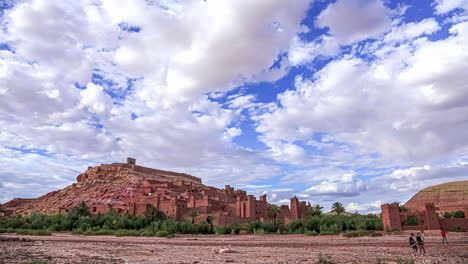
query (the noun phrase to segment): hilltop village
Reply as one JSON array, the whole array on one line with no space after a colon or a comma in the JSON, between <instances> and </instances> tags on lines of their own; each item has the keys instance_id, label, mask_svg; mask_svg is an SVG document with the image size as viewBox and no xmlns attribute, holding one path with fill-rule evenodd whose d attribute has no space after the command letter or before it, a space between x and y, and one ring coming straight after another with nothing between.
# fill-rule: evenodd
<instances>
[{"instance_id":1,"label":"hilltop village","mask_svg":"<svg viewBox=\"0 0 468 264\"><path fill-rule=\"evenodd\" d=\"M140 215L145 213L149 207L154 206L176 221L187 220L189 212L196 211L199 215L194 219L197 223L205 221L208 215L216 216L215 223L219 225L227 225L237 223L244 223L257 220L262 222L271 220L268 210L269 205L266 195L261 195L258 201L253 195L248 195L246 191L236 190L228 185L223 189L203 185L200 178L185 174L153 169L136 165L136 159L128 158L126 163L105 164L94 167L89 167L87 171L79 175L76 183L61 190L52 192L36 199L14 199L4 205L6 215L28 215L34 211L45 213L65 213L83 201L87 203L92 215L103 214L112 208L117 214L129 214ZM310 205L294 196L290 201L290 205L282 205L276 219L286 223L293 219L304 218Z\"/></svg>"}]
</instances>

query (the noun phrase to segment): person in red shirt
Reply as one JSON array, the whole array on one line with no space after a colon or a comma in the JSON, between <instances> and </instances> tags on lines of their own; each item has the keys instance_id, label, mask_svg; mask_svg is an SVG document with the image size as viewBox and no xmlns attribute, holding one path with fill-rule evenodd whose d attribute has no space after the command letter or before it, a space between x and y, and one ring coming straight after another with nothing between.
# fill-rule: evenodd
<instances>
[{"instance_id":1,"label":"person in red shirt","mask_svg":"<svg viewBox=\"0 0 468 264\"><path fill-rule=\"evenodd\" d=\"M448 241L446 235L447 237L447 233L443 228L441 231L442 241L444 245L445 243L448 244Z\"/></svg>"}]
</instances>

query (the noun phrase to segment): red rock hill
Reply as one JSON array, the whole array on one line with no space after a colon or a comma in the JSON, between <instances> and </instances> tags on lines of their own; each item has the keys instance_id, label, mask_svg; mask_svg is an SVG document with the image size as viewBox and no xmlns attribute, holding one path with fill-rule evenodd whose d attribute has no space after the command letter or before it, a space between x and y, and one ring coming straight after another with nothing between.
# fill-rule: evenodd
<instances>
[{"instance_id":1,"label":"red rock hill","mask_svg":"<svg viewBox=\"0 0 468 264\"><path fill-rule=\"evenodd\" d=\"M4 204L6 215L28 215L34 211L47 214L54 213L64 213L84 201L89 207L92 215L105 213L112 208L117 214L132 214L137 215L144 214L150 206L157 207L167 215L177 221L187 219L188 212L195 211L199 213L198 221L203 221L209 215L215 215L217 224L224 225L258 220L263 221L269 219L268 209L270 205L266 199L266 195L261 196L259 200L242 190L236 190L228 185L223 189L203 185L200 178L185 174L159 170L137 166L134 159L129 158L126 163L106 164L94 167L89 167L87 171L77 176L77 182L61 190L51 192L36 199L21 199L17 198ZM286 204L281 206L277 219L282 219L286 224L290 219L304 218L310 205L293 196L289 208Z\"/></svg>"},{"instance_id":2,"label":"red rock hill","mask_svg":"<svg viewBox=\"0 0 468 264\"><path fill-rule=\"evenodd\" d=\"M424 203L433 203L438 208L438 212L450 212L454 211L463 210L468 207L468 181L459 181L455 182L450 182L429 187L426 188L420 191L411 198L405 205L408 209L416 211L417 210L424 207Z\"/></svg>"}]
</instances>

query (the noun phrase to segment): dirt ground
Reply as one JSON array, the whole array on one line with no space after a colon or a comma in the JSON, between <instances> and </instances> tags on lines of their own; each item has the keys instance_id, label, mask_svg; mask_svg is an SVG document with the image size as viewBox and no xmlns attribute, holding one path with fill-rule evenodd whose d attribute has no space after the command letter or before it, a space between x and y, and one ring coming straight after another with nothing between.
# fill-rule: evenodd
<instances>
[{"instance_id":1,"label":"dirt ground","mask_svg":"<svg viewBox=\"0 0 468 264\"><path fill-rule=\"evenodd\" d=\"M226 236L204 235L186 235L170 238L95 236L80 236L63 233L54 233L53 236L40 237L36 236L19 236L11 234L4 234L0 236L0 263L29 263L34 260L40 260L49 263L84 263L88 264L115 263L217 263L319 263L318 254L329 255L335 263L377 263L378 258L385 263L396 263L398 257L409 259L411 254L406 233L376 237L346 238L342 236L321 236L315 237L303 235L265 235L261 236L245 235L230 235ZM426 234L426 245L427 255L414 257L415 263L461 263L468 264L468 233L449 233L449 245L442 245L439 236ZM234 252L226 253L219 253L220 249L229 248Z\"/></svg>"}]
</instances>

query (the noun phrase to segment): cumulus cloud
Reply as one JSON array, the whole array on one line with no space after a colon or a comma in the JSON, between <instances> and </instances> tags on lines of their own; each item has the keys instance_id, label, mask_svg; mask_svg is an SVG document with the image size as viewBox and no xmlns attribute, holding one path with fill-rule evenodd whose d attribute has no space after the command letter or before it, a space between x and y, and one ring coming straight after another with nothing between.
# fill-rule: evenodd
<instances>
[{"instance_id":1,"label":"cumulus cloud","mask_svg":"<svg viewBox=\"0 0 468 264\"><path fill-rule=\"evenodd\" d=\"M0 134L0 144L18 149L40 149L52 155L69 154L78 159L95 160L103 163L121 161L127 156L135 156L142 165L185 172L204 177L208 184L222 185L228 180L236 180L240 183L278 176L278 166L261 154L234 145L231 139L242 134L237 122L241 111L253 107L254 95L245 95L232 99L228 105L213 102L204 94L216 91L227 91L247 82L272 81L287 74L286 63L278 69L270 69L280 55L288 50L290 41L302 30L301 22L309 5L309 0L296 1L292 4L281 1L211 1L150 3L140 0L118 3L114 1L82 1L71 4L58 1L31 0L18 2L2 14L0 37L8 49L0 49L0 125L4 128ZM16 175L5 172L2 177L10 179ZM49 175L48 170L42 167L37 170ZM26 191L34 187L22 185ZM57 158L57 165L65 161Z\"/></svg>"},{"instance_id":2,"label":"cumulus cloud","mask_svg":"<svg viewBox=\"0 0 468 264\"><path fill-rule=\"evenodd\" d=\"M385 189L392 191L403 192L407 192L407 193L419 191L425 187L449 181L466 180L468 173L468 163L463 162L461 163L453 163L449 164L432 166L428 165L420 167L413 167L405 169L399 169L394 171L390 174L374 178L372 181L374 186L379 189L384 189L377 186L385 186Z\"/></svg>"},{"instance_id":3,"label":"cumulus cloud","mask_svg":"<svg viewBox=\"0 0 468 264\"><path fill-rule=\"evenodd\" d=\"M412 22L402 25L400 25L392 29L393 30L384 37L384 42L399 41L403 40L408 41L420 36L424 34L429 35L439 30L440 27L437 21L433 18L428 18L418 22Z\"/></svg>"},{"instance_id":4,"label":"cumulus cloud","mask_svg":"<svg viewBox=\"0 0 468 264\"><path fill-rule=\"evenodd\" d=\"M358 57L347 57L330 62L311 79L300 77L296 78L296 89L286 91L278 96L281 106L270 112L258 117L257 131L269 140L285 140L291 142L298 140L307 140L317 132L326 132L332 134L340 141L356 144L371 152L383 153L386 157L410 161L439 159L447 155L457 155L464 152L468 146L468 139L465 134L459 132L467 129L464 119L467 110L465 101L468 81L462 72L466 71L467 52L463 47L467 45L466 22L454 25L450 30L452 34L449 38L436 41L429 41L423 38L414 43L393 48L392 52L385 54L379 59L370 63Z\"/></svg>"},{"instance_id":5,"label":"cumulus cloud","mask_svg":"<svg viewBox=\"0 0 468 264\"><path fill-rule=\"evenodd\" d=\"M380 36L389 29L391 24L390 11L381 0L373 0L369 1L361 0L339 0L334 3L330 4L325 10L321 12L317 18L316 25L319 27L328 27L330 34L336 38L341 44L351 44L358 41L370 38L375 38Z\"/></svg>"},{"instance_id":6,"label":"cumulus cloud","mask_svg":"<svg viewBox=\"0 0 468 264\"><path fill-rule=\"evenodd\" d=\"M468 1L464 0L436 0L435 3L436 3L435 8L437 14L445 14L459 8L459 9L468 10Z\"/></svg>"}]
</instances>

